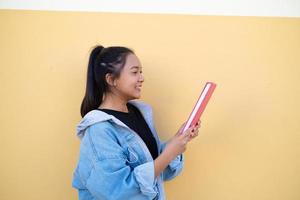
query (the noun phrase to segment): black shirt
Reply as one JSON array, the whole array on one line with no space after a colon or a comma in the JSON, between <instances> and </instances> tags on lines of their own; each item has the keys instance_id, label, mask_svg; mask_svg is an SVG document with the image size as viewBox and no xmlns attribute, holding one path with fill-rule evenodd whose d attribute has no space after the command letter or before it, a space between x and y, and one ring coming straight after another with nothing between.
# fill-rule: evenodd
<instances>
[{"instance_id":1,"label":"black shirt","mask_svg":"<svg viewBox=\"0 0 300 200\"><path fill-rule=\"evenodd\" d=\"M158 153L157 144L155 139L150 129L140 111L136 107L129 103L127 103L128 113L109 109L97 109L111 115L115 116L117 118L138 134L142 139L148 148L151 154L153 159L155 159L158 157Z\"/></svg>"}]
</instances>

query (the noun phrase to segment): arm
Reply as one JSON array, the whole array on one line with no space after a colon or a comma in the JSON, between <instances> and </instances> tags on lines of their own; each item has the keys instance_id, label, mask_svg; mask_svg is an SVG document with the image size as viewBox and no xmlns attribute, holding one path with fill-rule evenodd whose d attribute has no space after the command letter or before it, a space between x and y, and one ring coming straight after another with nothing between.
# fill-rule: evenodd
<instances>
[{"instance_id":1,"label":"arm","mask_svg":"<svg viewBox=\"0 0 300 200\"><path fill-rule=\"evenodd\" d=\"M166 181L170 180L176 177L182 171L184 164L184 158L183 153L178 155L170 161L165 169L164 168L163 175L163 180ZM161 144L161 148L162 154L160 155L164 154L164 151L166 147L167 143L167 142Z\"/></svg>"},{"instance_id":2,"label":"arm","mask_svg":"<svg viewBox=\"0 0 300 200\"><path fill-rule=\"evenodd\" d=\"M166 151L170 151L170 147L174 146L174 141L178 140L178 138L182 138L185 143L184 150L186 147L187 143L198 135L198 130L200 126L200 120L196 125L191 127L185 131L186 132L181 133L185 123L184 123L174 137L172 138L168 141L162 144L161 144L160 148L162 153L161 155L163 155ZM165 181L170 180L177 176L182 170L184 163L183 152L185 151L178 151L175 155L172 160L164 170L163 173L163 180Z\"/></svg>"},{"instance_id":3,"label":"arm","mask_svg":"<svg viewBox=\"0 0 300 200\"><path fill-rule=\"evenodd\" d=\"M155 177L159 176L168 166L171 161L173 160L173 156L172 156L166 152L165 151L163 152L155 159L154 163L155 173Z\"/></svg>"}]
</instances>

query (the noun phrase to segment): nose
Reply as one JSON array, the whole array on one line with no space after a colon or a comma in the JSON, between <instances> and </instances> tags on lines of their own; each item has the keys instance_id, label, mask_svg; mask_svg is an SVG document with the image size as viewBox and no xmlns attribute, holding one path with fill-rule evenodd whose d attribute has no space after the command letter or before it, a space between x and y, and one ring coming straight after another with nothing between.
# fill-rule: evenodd
<instances>
[{"instance_id":1,"label":"nose","mask_svg":"<svg viewBox=\"0 0 300 200\"><path fill-rule=\"evenodd\" d=\"M144 76L145 75L141 74L140 75L139 81L142 82L144 82L145 78L144 80Z\"/></svg>"}]
</instances>

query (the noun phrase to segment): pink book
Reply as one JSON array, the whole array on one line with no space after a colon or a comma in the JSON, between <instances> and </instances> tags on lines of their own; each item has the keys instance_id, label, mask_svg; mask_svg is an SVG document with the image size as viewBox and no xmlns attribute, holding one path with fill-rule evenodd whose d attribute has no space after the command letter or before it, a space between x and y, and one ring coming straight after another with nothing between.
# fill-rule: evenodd
<instances>
[{"instance_id":1,"label":"pink book","mask_svg":"<svg viewBox=\"0 0 300 200\"><path fill-rule=\"evenodd\" d=\"M186 131L188 128L196 124L199 120L202 114L206 107L209 100L213 93L216 86L216 84L212 82L207 82L200 95L197 102L194 107L183 129L182 128L182 132Z\"/></svg>"}]
</instances>

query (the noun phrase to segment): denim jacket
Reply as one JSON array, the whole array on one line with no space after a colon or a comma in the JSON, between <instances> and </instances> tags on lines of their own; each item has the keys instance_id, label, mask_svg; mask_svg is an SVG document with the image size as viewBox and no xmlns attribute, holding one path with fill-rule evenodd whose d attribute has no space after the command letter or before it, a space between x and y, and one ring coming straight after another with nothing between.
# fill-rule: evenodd
<instances>
[{"instance_id":1,"label":"denim jacket","mask_svg":"<svg viewBox=\"0 0 300 200\"><path fill-rule=\"evenodd\" d=\"M159 176L155 177L154 170L154 161L146 145L137 133L115 117L99 110L92 110L84 116L77 127L77 135L81 140L79 156L76 169L73 174L73 179L72 186L78 190L79 200L86 200L164 200L165 196L163 182L172 179L180 173L183 167L183 155L178 155ZM159 154L164 150L166 143L161 142L155 129L151 106L138 100L128 101L140 110L157 142Z\"/></svg>"}]
</instances>

